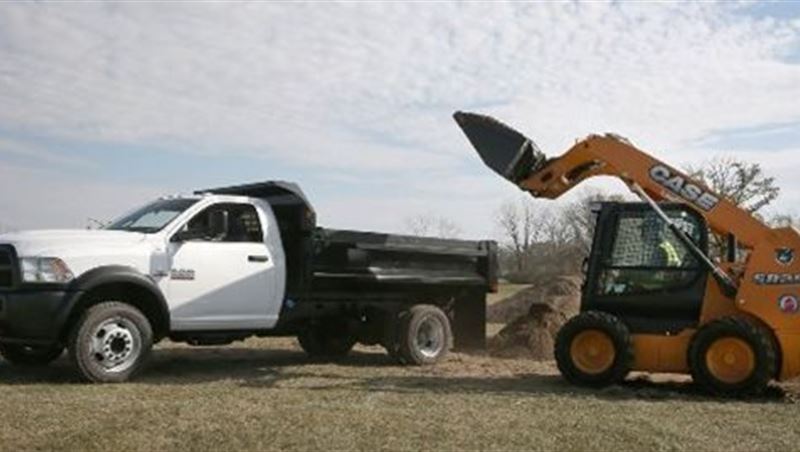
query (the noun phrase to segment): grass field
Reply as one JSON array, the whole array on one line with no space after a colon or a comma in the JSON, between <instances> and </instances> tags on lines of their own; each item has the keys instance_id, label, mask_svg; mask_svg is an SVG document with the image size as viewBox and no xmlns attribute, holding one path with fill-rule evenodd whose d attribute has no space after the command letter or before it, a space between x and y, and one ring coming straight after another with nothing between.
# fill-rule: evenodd
<instances>
[{"instance_id":1,"label":"grass field","mask_svg":"<svg viewBox=\"0 0 800 452\"><path fill-rule=\"evenodd\" d=\"M339 364L310 363L290 339L261 339L223 348L194 349L168 344L158 347L149 370L132 383L106 386L76 384L64 359L45 369L19 371L0 362L0 450L209 450L274 449L326 450L532 450L797 450L800 441L795 386L775 387L766 398L749 401L714 400L698 393L686 382L655 383L640 377L621 386L595 392L567 386L556 374L552 364L454 354L440 366L429 368L395 367L379 349L361 348Z\"/></svg>"}]
</instances>

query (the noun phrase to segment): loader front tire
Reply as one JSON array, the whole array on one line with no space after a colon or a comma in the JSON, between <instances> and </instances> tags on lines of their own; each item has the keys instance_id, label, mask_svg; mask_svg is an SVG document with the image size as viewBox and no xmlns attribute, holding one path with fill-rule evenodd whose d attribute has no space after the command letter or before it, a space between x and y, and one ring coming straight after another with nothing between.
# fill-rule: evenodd
<instances>
[{"instance_id":1,"label":"loader front tire","mask_svg":"<svg viewBox=\"0 0 800 452\"><path fill-rule=\"evenodd\" d=\"M564 378L572 384L593 387L602 387L620 383L628 374L633 363L633 349L631 337L627 326L615 316L597 311L587 311L569 320L556 335L555 356L559 370Z\"/></svg>"}]
</instances>

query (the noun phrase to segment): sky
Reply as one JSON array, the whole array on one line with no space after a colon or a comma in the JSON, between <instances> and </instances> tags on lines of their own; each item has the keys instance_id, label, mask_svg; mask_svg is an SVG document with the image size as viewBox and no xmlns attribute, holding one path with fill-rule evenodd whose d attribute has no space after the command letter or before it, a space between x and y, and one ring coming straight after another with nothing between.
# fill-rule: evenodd
<instances>
[{"instance_id":1,"label":"sky","mask_svg":"<svg viewBox=\"0 0 800 452\"><path fill-rule=\"evenodd\" d=\"M644 2L452 3L253 3L24 3L0 3L0 229L86 227L90 218L106 221L157 196L225 185L274 179L297 181L311 198L323 226L403 233L411 216L441 216L457 224L466 238L496 237L495 215L501 203L518 200L523 193L485 168L450 117L458 109L494 115L531 136L548 155L556 156L590 133L616 132L672 165L695 165L721 154L760 163L783 189L773 210L800 214L800 8L800 2L648 3ZM622 184L600 180L586 186L624 192ZM543 211L559 204L540 202Z\"/></svg>"}]
</instances>

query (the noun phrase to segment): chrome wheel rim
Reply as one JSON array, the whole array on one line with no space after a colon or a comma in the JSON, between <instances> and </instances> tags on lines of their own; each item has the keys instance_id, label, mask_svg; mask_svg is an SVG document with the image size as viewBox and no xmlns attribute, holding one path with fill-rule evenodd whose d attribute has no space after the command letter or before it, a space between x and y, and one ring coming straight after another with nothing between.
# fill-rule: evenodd
<instances>
[{"instance_id":1,"label":"chrome wheel rim","mask_svg":"<svg viewBox=\"0 0 800 452\"><path fill-rule=\"evenodd\" d=\"M94 328L90 343L90 354L95 363L110 373L122 372L134 365L141 352L142 344L140 332L133 322L120 316L102 322Z\"/></svg>"},{"instance_id":2,"label":"chrome wheel rim","mask_svg":"<svg viewBox=\"0 0 800 452\"><path fill-rule=\"evenodd\" d=\"M444 347L445 341L445 331L443 325L435 317L427 317L421 321L417 330L416 339L417 348L422 355L427 358L434 358L438 356Z\"/></svg>"}]
</instances>

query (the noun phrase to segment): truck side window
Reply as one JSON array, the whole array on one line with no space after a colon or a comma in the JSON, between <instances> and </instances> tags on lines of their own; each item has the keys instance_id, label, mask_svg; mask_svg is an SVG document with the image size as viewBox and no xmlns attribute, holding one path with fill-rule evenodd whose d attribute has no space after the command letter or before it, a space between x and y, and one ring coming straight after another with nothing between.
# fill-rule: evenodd
<instances>
[{"instance_id":1,"label":"truck side window","mask_svg":"<svg viewBox=\"0 0 800 452\"><path fill-rule=\"evenodd\" d=\"M228 242L263 242L263 232L256 209L252 205L246 204L217 204L207 208L199 213L187 223L186 229L192 231L206 232L203 236L205 241ZM228 211L228 232L224 236L212 237L209 231L210 222L209 218L212 212L221 210Z\"/></svg>"},{"instance_id":2,"label":"truck side window","mask_svg":"<svg viewBox=\"0 0 800 452\"><path fill-rule=\"evenodd\" d=\"M653 212L633 212L620 215L616 236L609 255L606 259L598 287L600 293L606 295L640 293L667 291L684 287L692 283L698 273L699 265L696 259L687 248L669 228L665 222ZM693 217L676 212L672 220L691 238L698 244L703 230Z\"/></svg>"}]
</instances>

